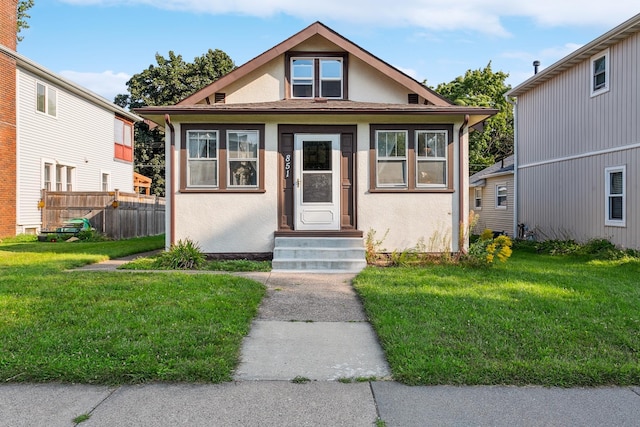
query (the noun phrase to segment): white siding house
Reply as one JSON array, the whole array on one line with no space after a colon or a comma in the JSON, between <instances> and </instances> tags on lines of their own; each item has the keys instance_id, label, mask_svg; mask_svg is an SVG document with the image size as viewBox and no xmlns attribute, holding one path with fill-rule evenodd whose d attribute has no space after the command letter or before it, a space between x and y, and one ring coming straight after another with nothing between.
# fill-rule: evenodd
<instances>
[{"instance_id":1,"label":"white siding house","mask_svg":"<svg viewBox=\"0 0 640 427\"><path fill-rule=\"evenodd\" d=\"M459 223L468 219L468 128L494 114L496 110L455 106L415 80L367 52L320 23L315 23L174 106L141 108L135 112L166 127L169 212L167 226L167 246L187 237L198 242L204 251L213 254L274 254L274 269L279 258L289 257L279 244L291 244L292 239L316 239L312 244L318 246L342 238L360 239L370 230L387 236L384 245L388 251L407 249L438 234L450 236L447 244L437 250L457 251Z\"/></svg>"},{"instance_id":2,"label":"white siding house","mask_svg":"<svg viewBox=\"0 0 640 427\"><path fill-rule=\"evenodd\" d=\"M111 191L117 189L126 192L133 192L133 123L141 118L97 95L48 70L19 54L0 45L0 52L16 60L16 187L16 233L37 233L42 225L39 204L42 189L54 191Z\"/></svg>"},{"instance_id":3,"label":"white siding house","mask_svg":"<svg viewBox=\"0 0 640 427\"><path fill-rule=\"evenodd\" d=\"M640 164L640 13L509 91L507 95L516 98L516 145L517 221L535 231L538 238L571 238L582 241L594 238L607 238L620 247L640 248Z\"/></svg>"}]
</instances>

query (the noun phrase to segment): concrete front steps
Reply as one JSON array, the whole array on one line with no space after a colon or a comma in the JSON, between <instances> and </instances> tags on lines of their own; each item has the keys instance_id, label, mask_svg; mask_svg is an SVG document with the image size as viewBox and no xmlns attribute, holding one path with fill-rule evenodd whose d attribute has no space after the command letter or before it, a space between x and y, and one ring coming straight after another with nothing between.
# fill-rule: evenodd
<instances>
[{"instance_id":1,"label":"concrete front steps","mask_svg":"<svg viewBox=\"0 0 640 427\"><path fill-rule=\"evenodd\" d=\"M272 265L273 272L338 273L356 273L361 271L366 265L364 242L362 237L276 237Z\"/></svg>"}]
</instances>

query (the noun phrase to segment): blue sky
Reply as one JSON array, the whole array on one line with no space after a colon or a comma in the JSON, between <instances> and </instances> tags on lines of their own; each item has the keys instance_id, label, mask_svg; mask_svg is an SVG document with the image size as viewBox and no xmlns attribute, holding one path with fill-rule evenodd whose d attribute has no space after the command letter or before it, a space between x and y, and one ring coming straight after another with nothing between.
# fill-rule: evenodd
<instances>
[{"instance_id":1,"label":"blue sky","mask_svg":"<svg viewBox=\"0 0 640 427\"><path fill-rule=\"evenodd\" d=\"M544 68L640 12L638 0L616 0L605 4L600 0L546 0L526 1L504 0L468 0L464 2L445 0L327 0L320 1L276 0L35 0L35 6L30 11L29 28L20 34L25 38L18 46L19 53L110 100L117 94L126 92L126 80L155 63L155 53L166 56L171 49L189 62L209 49L221 49L240 65L318 20L353 42L420 81L426 80L429 85L452 81L469 69L483 68L491 61L493 70L509 73L508 83L514 86L531 76L533 59L540 60Z\"/></svg>"}]
</instances>

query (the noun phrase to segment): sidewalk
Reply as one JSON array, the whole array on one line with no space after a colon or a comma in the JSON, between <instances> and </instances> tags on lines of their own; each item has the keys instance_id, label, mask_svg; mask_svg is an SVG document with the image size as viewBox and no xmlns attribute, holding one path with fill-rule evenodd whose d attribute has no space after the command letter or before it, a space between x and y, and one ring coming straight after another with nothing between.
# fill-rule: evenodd
<instances>
[{"instance_id":1,"label":"sidewalk","mask_svg":"<svg viewBox=\"0 0 640 427\"><path fill-rule=\"evenodd\" d=\"M456 387L452 386L410 387L388 380L390 373L377 339L363 312L361 303L350 284L353 275L320 274L237 273L264 283L268 291L241 351L241 362L235 374L234 382L214 385L196 384L154 384L116 387L48 384L0 384L0 426L74 426L73 419L84 414L91 414L80 426L374 426L378 419L390 426L640 426L640 387L613 387L586 389L568 389L533 387ZM94 270L113 270L120 260L92 266ZM347 379L373 378L373 381L346 383Z\"/></svg>"}]
</instances>

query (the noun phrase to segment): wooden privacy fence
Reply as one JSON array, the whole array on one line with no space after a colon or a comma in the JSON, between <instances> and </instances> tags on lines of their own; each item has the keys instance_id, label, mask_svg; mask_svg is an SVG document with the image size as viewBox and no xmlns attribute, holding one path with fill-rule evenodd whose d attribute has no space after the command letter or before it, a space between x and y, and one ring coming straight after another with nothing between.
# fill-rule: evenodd
<instances>
[{"instance_id":1,"label":"wooden privacy fence","mask_svg":"<svg viewBox=\"0 0 640 427\"><path fill-rule=\"evenodd\" d=\"M43 230L54 230L65 222L73 218L87 218L95 229L109 237L119 239L156 235L164 233L165 223L165 199L160 197L115 191L105 192L56 192L43 190L40 203Z\"/></svg>"}]
</instances>

